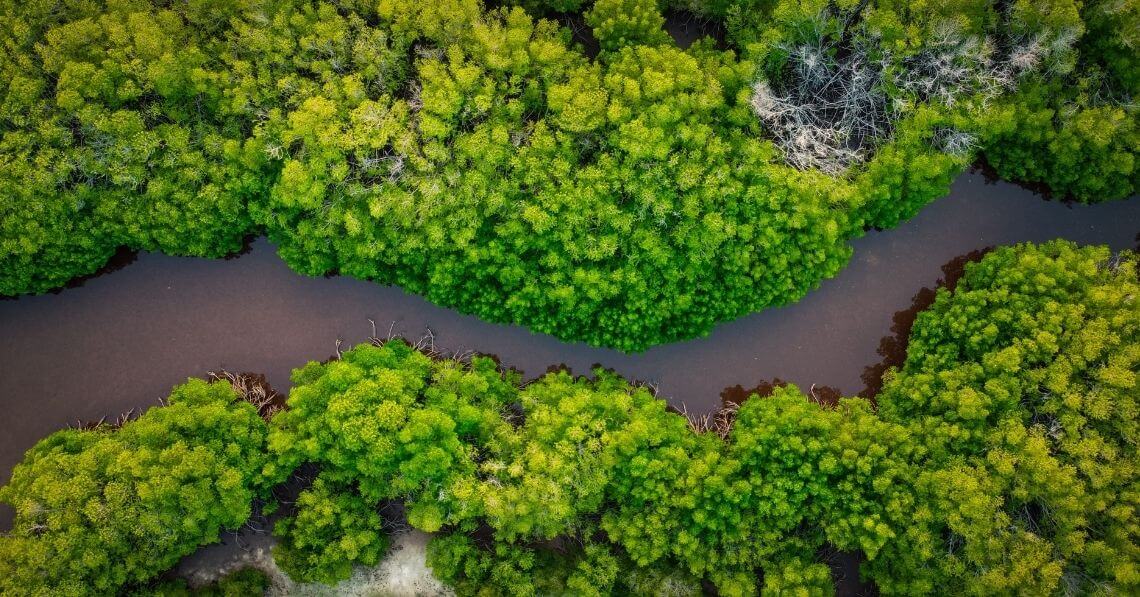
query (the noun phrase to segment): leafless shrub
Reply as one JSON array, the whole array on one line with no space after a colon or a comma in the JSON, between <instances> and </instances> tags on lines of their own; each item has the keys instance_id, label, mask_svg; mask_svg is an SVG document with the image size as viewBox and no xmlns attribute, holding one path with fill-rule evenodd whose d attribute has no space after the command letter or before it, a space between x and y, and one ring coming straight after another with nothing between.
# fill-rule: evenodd
<instances>
[{"instance_id":1,"label":"leafless shrub","mask_svg":"<svg viewBox=\"0 0 1140 597\"><path fill-rule=\"evenodd\" d=\"M121 414L112 425L117 428L120 428L127 423L131 421L134 415L135 408L131 408L125 413Z\"/></svg>"},{"instance_id":2,"label":"leafless shrub","mask_svg":"<svg viewBox=\"0 0 1140 597\"><path fill-rule=\"evenodd\" d=\"M416 43L413 49L416 56L421 59L434 60L440 60L444 55L444 50L440 47L424 43Z\"/></svg>"},{"instance_id":3,"label":"leafless shrub","mask_svg":"<svg viewBox=\"0 0 1140 597\"><path fill-rule=\"evenodd\" d=\"M697 433L713 432L723 439L727 438L731 432L739 407L737 403L727 403L720 409L711 413L697 414L689 413L683 404L677 412L687 419L690 428Z\"/></svg>"},{"instance_id":4,"label":"leafless shrub","mask_svg":"<svg viewBox=\"0 0 1140 597\"><path fill-rule=\"evenodd\" d=\"M1069 30L1039 33L1031 36L1012 35L1002 40L966 34L955 22L947 21L940 24L923 50L903 61L903 68L896 74L897 86L920 101L936 101L951 106L966 98L976 99L982 105L1001 94L1013 90L1025 75L1043 68L1050 70L1065 70L1065 61L1059 58L1070 49L1077 39L1077 32Z\"/></svg>"},{"instance_id":5,"label":"leafless shrub","mask_svg":"<svg viewBox=\"0 0 1140 597\"><path fill-rule=\"evenodd\" d=\"M371 185L384 182L396 182L401 178L405 170L405 156L390 150L385 150L357 158L350 159L350 163L353 167L349 179Z\"/></svg>"},{"instance_id":6,"label":"leafless shrub","mask_svg":"<svg viewBox=\"0 0 1140 597\"><path fill-rule=\"evenodd\" d=\"M984 107L989 100L1015 88L1025 74L1044 69L1065 71L1067 62L1062 58L1077 40L1077 32L1066 30L1027 36L1011 36L1001 39L969 35L949 20L938 27L924 49L895 65L889 52L874 50L844 30L835 40L821 33L828 16L823 13L809 41L786 47L787 65L777 81L757 80L752 89L751 106L781 149L788 164L800 169L815 169L832 176L840 175L852 165L865 161L879 144L890 137L897 123L915 102L938 102L950 107L968 99ZM966 133L947 129L935 135L932 142L938 149L958 156L971 153L975 139Z\"/></svg>"},{"instance_id":7,"label":"leafless shrub","mask_svg":"<svg viewBox=\"0 0 1140 597\"><path fill-rule=\"evenodd\" d=\"M111 422L107 422L107 416L104 416L97 420L86 421L77 420L74 425L68 423L67 428L88 431L95 430L100 428L109 429L118 429L127 423L137 418L135 408L132 408L127 411L119 415ZM159 400L160 405L165 406L164 400ZM141 409L137 414L142 415Z\"/></svg>"},{"instance_id":8,"label":"leafless shrub","mask_svg":"<svg viewBox=\"0 0 1140 597\"><path fill-rule=\"evenodd\" d=\"M511 131L509 136L511 144L515 147L519 147L527 143L531 137L532 131L528 129L523 129L525 130Z\"/></svg>"},{"instance_id":9,"label":"leafless shrub","mask_svg":"<svg viewBox=\"0 0 1140 597\"><path fill-rule=\"evenodd\" d=\"M430 328L425 328L426 330L425 334L413 344L413 348L430 356L436 356L443 354L436 351L434 333Z\"/></svg>"},{"instance_id":10,"label":"leafless shrub","mask_svg":"<svg viewBox=\"0 0 1140 597\"><path fill-rule=\"evenodd\" d=\"M976 145L977 140L975 136L969 133L952 128L941 128L936 130L932 140L934 147L943 152L951 155L960 156L970 155Z\"/></svg>"},{"instance_id":11,"label":"leafless shrub","mask_svg":"<svg viewBox=\"0 0 1140 597\"><path fill-rule=\"evenodd\" d=\"M275 413L283 409L284 398L270 387L264 375L257 375L249 373L234 374L223 370L219 372L209 372L209 376L212 381L227 383L246 401L256 407L260 416L268 421Z\"/></svg>"},{"instance_id":12,"label":"leafless shrub","mask_svg":"<svg viewBox=\"0 0 1140 597\"><path fill-rule=\"evenodd\" d=\"M407 101L409 109L412 113L417 113L423 108L422 95L422 88L418 81L413 80L408 83L408 99Z\"/></svg>"},{"instance_id":13,"label":"leafless shrub","mask_svg":"<svg viewBox=\"0 0 1140 597\"><path fill-rule=\"evenodd\" d=\"M264 151L269 158L273 160L282 160L285 155L285 149L283 145L271 142L266 144Z\"/></svg>"},{"instance_id":14,"label":"leafless shrub","mask_svg":"<svg viewBox=\"0 0 1140 597\"><path fill-rule=\"evenodd\" d=\"M1122 265L1129 261L1130 252L1118 251L1111 255L1109 259L1102 263L1098 264L1098 268L1104 270L1114 273L1118 272Z\"/></svg>"},{"instance_id":15,"label":"leafless shrub","mask_svg":"<svg viewBox=\"0 0 1140 597\"><path fill-rule=\"evenodd\" d=\"M839 175L852 164L863 161L870 146L889 133L891 125L888 98L882 86L883 65L862 51L849 52L843 59L836 58L835 44L820 37L812 44L802 44L789 49L789 69L783 78L782 90L775 90L768 81L760 80L754 85L751 103L753 111L766 124L789 164L801 169L817 169L829 175Z\"/></svg>"}]
</instances>

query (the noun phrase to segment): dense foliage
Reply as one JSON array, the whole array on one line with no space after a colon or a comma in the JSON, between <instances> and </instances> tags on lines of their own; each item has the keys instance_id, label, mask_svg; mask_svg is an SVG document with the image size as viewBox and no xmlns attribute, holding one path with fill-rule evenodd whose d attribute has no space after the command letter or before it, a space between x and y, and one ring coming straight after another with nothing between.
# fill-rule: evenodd
<instances>
[{"instance_id":1,"label":"dense foliage","mask_svg":"<svg viewBox=\"0 0 1140 597\"><path fill-rule=\"evenodd\" d=\"M428 547L433 571L464 594L697 593L705 579L725 595L832 592L828 567L817 556L825 545L865 555L865 574L888 594L1130 592L1140 589L1138 435L1140 388L1140 307L1136 257L1058 242L998 250L970 267L954 293L944 291L915 324L906 365L888 374L877 412L866 399L842 399L836 408L821 407L791 385L725 414L714 430L699 432L649 392L600 369L592 380L553 372L517 391L488 361L476 360L471 368L429 359L399 341L355 348L338 361L299 369L293 409L274 420L273 438L287 467L313 461L374 515L383 500L406 496L412 526L439 533ZM359 544L360 529L320 505L321 520L307 523L304 510L280 527L285 546L316 563L294 572L330 579L346 553L334 537ZM402 452L430 436L429 445Z\"/></svg>"},{"instance_id":2,"label":"dense foliage","mask_svg":"<svg viewBox=\"0 0 1140 597\"><path fill-rule=\"evenodd\" d=\"M347 577L356 564L374 564L385 554L390 530L404 523L435 534L427 550L432 571L462 594L699 594L709 582L723 595L831 595L833 586L824 553L838 550L862 554L864 575L887 594L1130 594L1140 591L1140 299L1138 256L1058 241L997 249L969 266L953 292L943 290L914 324L904 366L888 372L876 403L852 397L826 407L790 385L701 421L672 412L652 392L599 368L591 379L556 370L522 386L518 375L481 356L465 362L431 356L400 340L361 345L326 363L311 363L295 371L287 409L274 415L267 430L253 409L223 385L194 382L176 389L170 403L117 430L61 431L31 450L0 497L17 506L16 530L0 539L0 571L5 594L80 594L142 583L186 553L247 517L258 488L282 482L300 469L316 475L277 524L276 561L294 578L330 582Z\"/></svg>"},{"instance_id":3,"label":"dense foliage","mask_svg":"<svg viewBox=\"0 0 1140 597\"><path fill-rule=\"evenodd\" d=\"M363 346L324 366L312 363L296 371L288 409L275 418L268 444L276 457L266 473L280 482L301 463L315 463L321 468L317 480L298 497L298 516L279 522L278 529L287 539L277 549L278 562L295 578L327 581L347 576L353 562L376 563L388 545L375 509L382 501L400 499L406 503L408 521L419 528L434 532L446 525L462 525L481 513L477 485L473 480L480 452L496 442L512 440L509 425L499 413L517 392L517 379L504 379L491 359L477 358L467 368L454 361L435 361L397 340L381 347Z\"/></svg>"},{"instance_id":4,"label":"dense foliage","mask_svg":"<svg viewBox=\"0 0 1140 597\"><path fill-rule=\"evenodd\" d=\"M1140 1L1091 0L1078 4L1085 32L1078 42L1079 59L1070 71L1028 82L1015 93L1000 101L983 121L984 156L1000 175L1009 179L1040 183L1061 196L1070 195L1085 202L1133 194L1140 185L1140 121L1136 103L1140 90Z\"/></svg>"},{"instance_id":5,"label":"dense foliage","mask_svg":"<svg viewBox=\"0 0 1140 597\"><path fill-rule=\"evenodd\" d=\"M133 593L131 597L250 597L264 594L270 583L268 577L262 572L253 568L242 568L206 585L192 588L187 582L181 579L175 579L158 583L152 586Z\"/></svg>"},{"instance_id":6,"label":"dense foliage","mask_svg":"<svg viewBox=\"0 0 1140 597\"><path fill-rule=\"evenodd\" d=\"M192 380L174 389L166 406L153 408L117 429L102 425L90 430L60 430L31 449L15 469L9 484L0 489L0 500L12 504L16 513L12 531L0 537L0 593L7 595L111 595L149 580L204 544L216 541L221 529L238 527L250 517L253 500L263 486L261 472L267 458L267 428L254 406L242 400L229 385Z\"/></svg>"},{"instance_id":7,"label":"dense foliage","mask_svg":"<svg viewBox=\"0 0 1140 597\"><path fill-rule=\"evenodd\" d=\"M323 471L308 494L323 494L310 502L303 494L298 514L277 526L283 540L278 557L292 574L329 581L347 576L350 562L375 563L374 551L353 557L358 546L381 542L382 526L359 527L361 516L374 516L385 499L406 498L411 525L439 533L428 548L434 572L466 594L492 590L506 594L700 591L700 579L709 578L726 594L750 594L757 585L757 570L773 568L766 587L830 587L830 575L814 554L826 543L874 555L893 534L890 523L906 517L910 495L890 488L905 479L912 443L903 427L878 421L868 401L850 398L835 410L823 410L794 388L784 388L768 399L746 402L726 440L714 433L695 434L684 417L670 412L651 392L599 369L592 380L554 372L518 391L489 361L479 359L467 370L452 361L433 361L397 340L378 347L364 344L328 365L311 364L299 371L290 410L275 418L272 443L288 466L314 461ZM361 515L343 518L329 501L350 499ZM341 482L341 494L326 495L326 478Z\"/></svg>"},{"instance_id":8,"label":"dense foliage","mask_svg":"<svg viewBox=\"0 0 1140 597\"><path fill-rule=\"evenodd\" d=\"M662 30L662 4L649 0L535 0L490 10L478 1L269 0L169 2L162 0L2 0L0 15L0 295L44 291L95 269L119 246L211 257L235 250L246 234L265 231L291 266L306 274L340 273L394 284L488 320L518 323L559 337L631 350L705 333L717 322L798 299L848 261L848 240L869 226L891 227L940 195L980 148L997 171L1091 201L1130 194L1137 179L1136 0L1078 3L1074 0L938 2L787 0L676 1L664 5L724 21L729 31L728 50L707 39L681 51ZM557 22L537 16L580 10L603 51L588 58Z\"/></svg>"},{"instance_id":9,"label":"dense foliage","mask_svg":"<svg viewBox=\"0 0 1140 597\"><path fill-rule=\"evenodd\" d=\"M213 257L236 250L251 226L245 202L258 190L260 174L244 165L240 150L251 123L230 117L224 97L231 71L218 60L222 34L237 5L227 1L156 4L144 1L100 2L39 0L28 2L4 1L0 7L0 42L5 47L0 63L4 83L0 97L0 280L0 294L44 291L101 266L118 246Z\"/></svg>"},{"instance_id":10,"label":"dense foliage","mask_svg":"<svg viewBox=\"0 0 1140 597\"><path fill-rule=\"evenodd\" d=\"M919 315L912 330L906 364L888 378L878 398L881 418L906 425L920 444L922 469L913 480L917 507L909 514L906 528L870 566L880 586L898 593L943 591L958 594L1134 593L1140 589L1140 379L1140 286L1135 255L1113 257L1104 249L1080 249L1057 241L1038 248L1000 249L969 268L953 295L942 292L931 308Z\"/></svg>"}]
</instances>

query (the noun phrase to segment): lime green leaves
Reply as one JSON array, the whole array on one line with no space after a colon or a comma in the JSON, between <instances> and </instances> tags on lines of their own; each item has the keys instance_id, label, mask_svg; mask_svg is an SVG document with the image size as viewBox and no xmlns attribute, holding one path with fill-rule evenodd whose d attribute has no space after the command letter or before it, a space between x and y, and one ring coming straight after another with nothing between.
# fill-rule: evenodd
<instances>
[{"instance_id":1,"label":"lime green leaves","mask_svg":"<svg viewBox=\"0 0 1140 597\"><path fill-rule=\"evenodd\" d=\"M193 380L173 390L167 406L153 408L116 430L105 426L86 431L67 430L51 435L29 451L7 485L0 489L0 499L14 506L16 513L12 532L0 538L0 590L7 595L66 595L113 594L165 571L200 546L216 541L221 529L236 529L250 517L253 501L266 487L260 474L267 459L265 425L253 405L240 401L229 385Z\"/></svg>"}]
</instances>

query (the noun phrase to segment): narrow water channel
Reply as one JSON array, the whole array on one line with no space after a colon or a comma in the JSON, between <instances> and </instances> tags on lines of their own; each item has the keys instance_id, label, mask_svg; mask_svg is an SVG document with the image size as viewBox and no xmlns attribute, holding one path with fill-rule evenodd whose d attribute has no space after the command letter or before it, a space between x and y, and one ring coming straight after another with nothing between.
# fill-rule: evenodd
<instances>
[{"instance_id":1,"label":"narrow water channel","mask_svg":"<svg viewBox=\"0 0 1140 597\"><path fill-rule=\"evenodd\" d=\"M632 354L567 343L514 326L492 324L430 304L399 289L347 278L307 278L288 270L265 239L256 240L247 254L226 261L144 254L120 269L58 293L0 301L0 422L0 478L7 480L13 467L39 438L79 420L90 421L152 406L175 384L213 370L264 372L275 389L288 390L289 371L309 360L323 360L334 354L336 339L349 346L371 336L371 318L383 337L389 331L415 339L430 331L439 350L489 352L532 378L561 363L582 374L598 362L628 377L656 385L661 397L692 412L718 408L722 391L733 385L753 386L776 377L810 388L814 384L833 387L850 396L864 389L863 372L880 361L880 339L891 334L894 313L907 309L918 290L933 285L943 274L941 266L959 256L989 246L1062 237L1082 243L1107 244L1117 249L1136 247L1140 225L1140 198L1086 207L1047 201L1013 184L987 182L980 173L968 173L957 180L950 195L931 204L916 217L893 230L869 233L853 242L855 253L847 268L794 305L758 313L718 326L710 336ZM0 511L0 529L8 528L10 511Z\"/></svg>"}]
</instances>

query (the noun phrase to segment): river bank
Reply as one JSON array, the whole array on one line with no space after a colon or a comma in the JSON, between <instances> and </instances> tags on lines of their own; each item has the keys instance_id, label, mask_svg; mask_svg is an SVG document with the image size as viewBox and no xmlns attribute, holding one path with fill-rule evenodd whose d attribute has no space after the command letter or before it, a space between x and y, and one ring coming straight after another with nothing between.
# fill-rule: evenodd
<instances>
[{"instance_id":1,"label":"river bank","mask_svg":"<svg viewBox=\"0 0 1140 597\"><path fill-rule=\"evenodd\" d=\"M0 347L0 411L9 425L0 440L0 476L6 479L27 448L56 429L150 407L174 384L218 370L260 372L277 391L288 392L290 370L307 360L322 360L334 354L338 338L347 347L372 335L371 319L379 333L417 338L427 333L440 350L493 354L531 379L560 364L582 374L599 362L628 378L651 384L673 406L694 414L718 409L725 389L752 387L776 377L806 388L829 386L848 396L865 391L864 376L883 360L882 343L897 336L897 314L912 309L916 291L933 286L944 274L942 266L967 253L992 246L1061 237L1085 244L1106 244L1116 249L1134 248L1140 227L1140 202L1128 200L1089 206L1047 201L1014 184L989 182L976 171L958 178L950 195L931 204L914 218L890 231L872 231L852 242L855 254L846 269L795 304L758 313L719 326L706 338L659 346L638 355L568 343L515 326L492 324L429 303L402 290L347 278L309 278L296 275L277 258L270 243L257 238L248 253L225 261L143 254L112 272L57 293L0 301L0 326L7 339ZM6 527L11 512L0 510L0 528Z\"/></svg>"}]
</instances>

